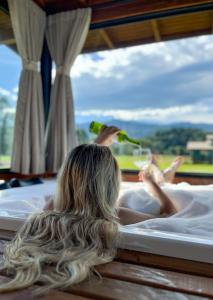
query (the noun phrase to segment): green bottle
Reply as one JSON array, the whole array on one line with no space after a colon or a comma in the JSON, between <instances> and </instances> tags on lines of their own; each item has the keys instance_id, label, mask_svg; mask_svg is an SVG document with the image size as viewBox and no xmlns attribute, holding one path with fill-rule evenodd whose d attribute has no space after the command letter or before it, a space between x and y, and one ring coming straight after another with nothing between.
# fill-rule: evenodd
<instances>
[{"instance_id":1,"label":"green bottle","mask_svg":"<svg viewBox=\"0 0 213 300\"><path fill-rule=\"evenodd\" d=\"M122 130L118 133L117 141L121 143L124 142L128 142L133 144L140 145L140 142L137 140L131 138L127 135L126 131ZM98 135L103 127L107 125L94 121L93 120L90 124L89 129L90 132Z\"/></svg>"}]
</instances>

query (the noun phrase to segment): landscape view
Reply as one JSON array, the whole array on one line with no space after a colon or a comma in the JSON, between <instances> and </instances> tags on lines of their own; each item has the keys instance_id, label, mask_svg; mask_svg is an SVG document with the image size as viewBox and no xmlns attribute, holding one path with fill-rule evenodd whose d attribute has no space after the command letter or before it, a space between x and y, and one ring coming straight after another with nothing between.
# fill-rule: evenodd
<instances>
[{"instance_id":1,"label":"landscape view","mask_svg":"<svg viewBox=\"0 0 213 300\"><path fill-rule=\"evenodd\" d=\"M115 120L105 120L105 124L116 126L126 131L130 137L140 140L142 148L147 148L151 149L152 153L156 154L162 169L168 166L175 157L180 155L185 157L185 161L179 171L190 172L205 172L209 173L213 172L213 133L211 142L212 146L212 150L204 151L200 150L194 151L187 149L187 145L192 141L199 141L205 145L207 137L213 132L213 124L197 123L188 123L184 122L163 124L128 121ZM7 98L0 96L0 109L5 113L0 115L0 148L1 152L0 160L1 168L8 168L10 163L12 140L13 136L14 116L11 103ZM121 144L115 143L112 147L112 151L116 156L122 169L138 169L134 162L135 158L132 153L138 147L127 143ZM89 132L89 128L90 122L86 122L77 124L77 132L79 143L88 143L95 139L95 135Z\"/></svg>"},{"instance_id":2,"label":"landscape view","mask_svg":"<svg viewBox=\"0 0 213 300\"><path fill-rule=\"evenodd\" d=\"M110 125L114 125L127 132L130 137L140 140L142 147L150 149L158 158L160 166L164 168L178 155L185 156L185 161L179 170L184 172L213 173L213 92L212 88L213 76L213 58L212 54L213 36L202 36L193 38L114 50L82 55L78 57L71 72L75 109L75 114L78 139L80 143L90 142L96 137L88 132L90 122L94 120ZM17 101L18 83L21 67L20 59L13 51L1 45L0 50L1 65L0 76L0 168L8 168L10 163L15 113ZM118 160L122 169L138 169L134 162L135 158L133 154L134 147L129 144L120 144L114 143L112 149Z\"/></svg>"},{"instance_id":3,"label":"landscape view","mask_svg":"<svg viewBox=\"0 0 213 300\"><path fill-rule=\"evenodd\" d=\"M212 144L212 150L204 151L200 150L194 151L187 149L187 145L189 146L190 141L196 142L199 141L205 145L207 139L211 132L213 132L213 124L206 124L180 123L160 124L124 121L116 120L117 119L104 122L109 125L114 125L126 131L129 136L139 140L141 143L142 148L149 148L156 156L162 169L166 168L176 156L184 156L185 160L183 166L181 166L180 171L189 172L213 172L213 134L209 143ZM139 168L134 164L135 158L132 152L138 147L127 143L123 144L115 143L112 147L113 152L116 156L122 169L132 169L136 170ZM82 124L78 124L78 129L77 131L80 142L85 143L90 142L96 137L88 132L89 123L84 123Z\"/></svg>"}]
</instances>

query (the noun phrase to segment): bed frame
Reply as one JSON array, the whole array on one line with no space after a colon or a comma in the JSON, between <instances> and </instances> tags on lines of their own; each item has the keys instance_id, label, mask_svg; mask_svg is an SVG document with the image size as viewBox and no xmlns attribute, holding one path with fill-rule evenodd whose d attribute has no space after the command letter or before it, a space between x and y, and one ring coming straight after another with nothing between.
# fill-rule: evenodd
<instances>
[{"instance_id":1,"label":"bed frame","mask_svg":"<svg viewBox=\"0 0 213 300\"><path fill-rule=\"evenodd\" d=\"M115 260L110 263L98 266L97 271L101 274L102 279L93 276L88 280L69 289L64 292L60 291L52 291L46 295L39 299L54 300L58 299L63 300L70 300L74 299L78 300L95 299L117 300L144 299L180 299L180 297L185 297L184 299L196 300L213 298L213 264L209 264L145 253L135 251L123 250L119 249ZM28 299L37 299L32 296L33 287L22 291L18 291L3 295L0 295L1 299L10 300L17 300L25 297ZM2 255L5 245L15 234L9 231L0 230L0 255ZM0 271L0 283L7 281L9 276L4 271Z\"/></svg>"}]
</instances>

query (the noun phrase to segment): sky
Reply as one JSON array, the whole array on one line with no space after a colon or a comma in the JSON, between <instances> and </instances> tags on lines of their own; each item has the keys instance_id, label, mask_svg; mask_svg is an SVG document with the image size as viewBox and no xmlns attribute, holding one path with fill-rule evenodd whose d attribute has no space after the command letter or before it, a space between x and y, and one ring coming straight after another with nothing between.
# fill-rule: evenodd
<instances>
[{"instance_id":1,"label":"sky","mask_svg":"<svg viewBox=\"0 0 213 300\"><path fill-rule=\"evenodd\" d=\"M213 123L213 35L198 37L126 48L108 51L97 52L92 54L79 55L71 71L72 82L77 123L95 119L119 119L127 121L144 121L152 123L159 122L165 123L185 121L196 123ZM0 93L10 97L15 104L17 98L18 82L21 65L19 57L5 46L0 46Z\"/></svg>"}]
</instances>

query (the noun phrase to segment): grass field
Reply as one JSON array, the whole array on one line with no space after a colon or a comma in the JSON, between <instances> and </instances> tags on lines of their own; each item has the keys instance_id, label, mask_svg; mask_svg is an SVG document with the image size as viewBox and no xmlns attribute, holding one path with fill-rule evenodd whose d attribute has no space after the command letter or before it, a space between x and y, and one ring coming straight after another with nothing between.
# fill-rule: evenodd
<instances>
[{"instance_id":1,"label":"grass field","mask_svg":"<svg viewBox=\"0 0 213 300\"><path fill-rule=\"evenodd\" d=\"M0 167L1 169L5 168L9 168L10 164L11 157L9 156L0 156Z\"/></svg>"},{"instance_id":2,"label":"grass field","mask_svg":"<svg viewBox=\"0 0 213 300\"><path fill-rule=\"evenodd\" d=\"M205 164L193 164L190 158L186 158L184 164L180 167L179 172L186 172L205 173L213 173L213 165ZM121 169L138 170L138 167L134 165L134 162L136 158L132 156L122 155L120 156L116 156L117 159L119 163L119 165ZM158 162L160 166L161 169L164 169L168 167L173 160L174 160L175 156L163 155L159 155L158 158ZM9 168L10 162L10 156L0 156L0 168Z\"/></svg>"},{"instance_id":3,"label":"grass field","mask_svg":"<svg viewBox=\"0 0 213 300\"><path fill-rule=\"evenodd\" d=\"M205 164L193 164L190 158L186 158L184 163L178 170L178 172L188 172L207 173L213 173L213 165ZM127 169L138 170L138 167L134 165L135 157L131 156L128 156L122 155L120 156L116 156L118 162L121 169ZM161 169L164 169L168 167L173 160L174 160L175 156L159 155L158 158L158 162Z\"/></svg>"}]
</instances>

